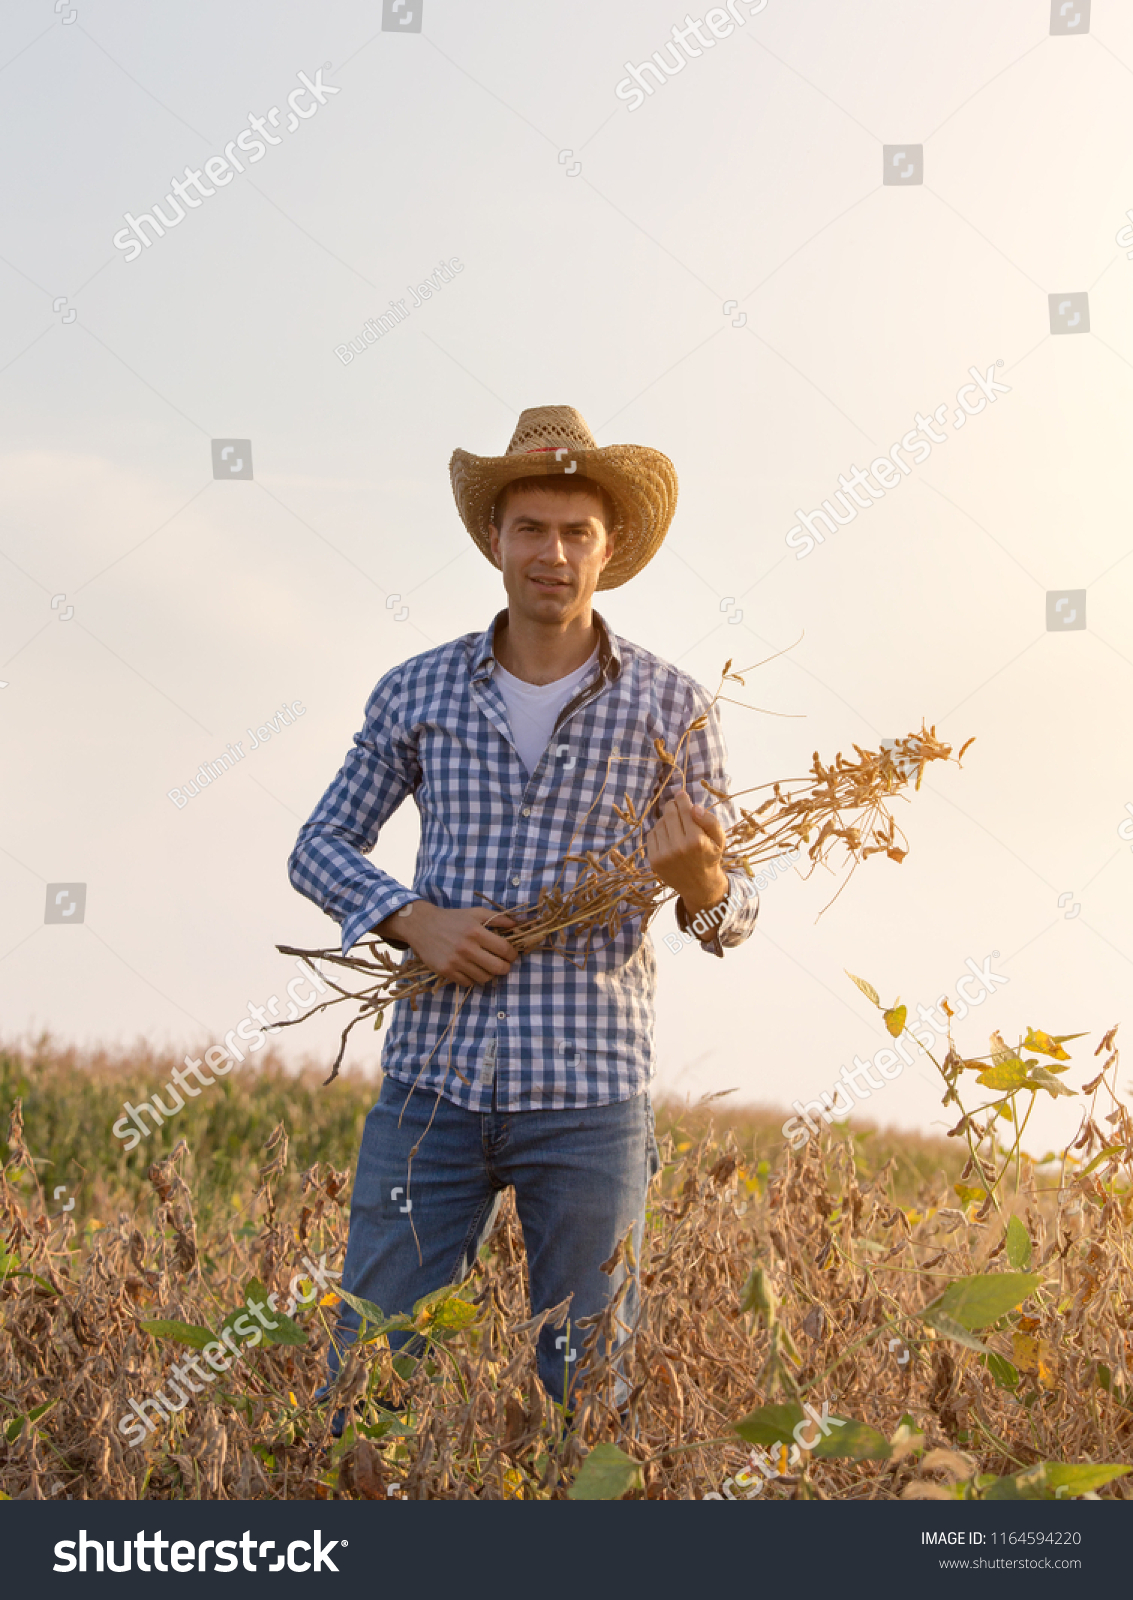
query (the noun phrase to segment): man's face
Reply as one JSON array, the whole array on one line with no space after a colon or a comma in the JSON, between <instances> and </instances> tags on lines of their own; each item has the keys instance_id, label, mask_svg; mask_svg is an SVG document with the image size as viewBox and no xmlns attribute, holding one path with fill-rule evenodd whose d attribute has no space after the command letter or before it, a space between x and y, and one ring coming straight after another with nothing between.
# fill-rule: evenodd
<instances>
[{"instance_id":1,"label":"man's face","mask_svg":"<svg viewBox=\"0 0 1133 1600\"><path fill-rule=\"evenodd\" d=\"M555 489L518 489L507 501L500 528L490 525L491 554L502 570L506 592L517 613L533 621L564 623L587 611L600 576L613 551L613 541L605 528L602 505L598 497L584 490Z\"/></svg>"}]
</instances>

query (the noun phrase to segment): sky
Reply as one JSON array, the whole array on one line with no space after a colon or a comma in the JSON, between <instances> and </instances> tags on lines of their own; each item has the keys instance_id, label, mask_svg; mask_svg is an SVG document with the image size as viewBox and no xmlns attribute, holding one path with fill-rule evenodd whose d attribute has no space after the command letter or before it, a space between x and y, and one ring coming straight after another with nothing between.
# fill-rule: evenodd
<instances>
[{"instance_id":1,"label":"sky","mask_svg":"<svg viewBox=\"0 0 1133 1600\"><path fill-rule=\"evenodd\" d=\"M847 970L916 1011L991 962L994 993L956 1027L963 1055L987 1053L989 1031L1078 1033L1067 1083L1092 1077L1094 1047L1133 993L1133 759L1127 734L1133 678L1133 537L1126 486L1133 374L1133 12L1118 1L749 0L689 13L664 0L550 7L511 0L270 0L152 7L137 0L9 0L0 19L0 122L7 149L0 317L0 1036L10 1044L47 1031L62 1044L200 1052L295 975L275 946L335 944L336 927L287 882L294 836L345 757L372 686L399 660L486 625L503 602L500 578L462 528L447 477L453 448L500 455L524 407L572 404L603 444L646 443L675 462L680 502L664 546L638 577L597 599L609 626L715 689L725 660L748 667L748 708L724 707L733 787L805 774L812 760L931 726L955 747L974 737L962 767L938 765L898 814L911 850L901 865L871 858L832 905L841 875L780 876L764 890L757 933L723 961L658 939L658 1091L780 1106L817 1096L888 1037ZM936 1133L956 1119L921 1055L854 1116ZM810 546L800 519L895 445L905 466L844 526ZM330 1061L339 1026L322 1017L273 1038L283 1061ZM410 803L384 829L374 860L410 882L418 832ZM197 768L275 719L275 730L233 770L178 805ZM1041 1098L1032 1126L1035 1151L1074 1132L1082 1100ZM630 73L669 45L684 66L636 97ZM400 298L410 314L356 355L348 343ZM177 223L133 246L130 223L157 204ZM357 1031L347 1064L374 1072L381 1041ZM930 453L900 451L919 414L939 433Z\"/></svg>"}]
</instances>

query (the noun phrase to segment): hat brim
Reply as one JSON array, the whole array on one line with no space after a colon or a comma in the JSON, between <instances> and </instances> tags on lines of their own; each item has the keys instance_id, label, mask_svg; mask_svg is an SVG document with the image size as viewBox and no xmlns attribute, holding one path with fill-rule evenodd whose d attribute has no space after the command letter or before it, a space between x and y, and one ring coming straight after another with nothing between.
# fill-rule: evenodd
<instances>
[{"instance_id":1,"label":"hat brim","mask_svg":"<svg viewBox=\"0 0 1133 1600\"><path fill-rule=\"evenodd\" d=\"M459 514L474 541L488 560L492 560L489 532L493 508L500 491L507 483L532 476L558 479L568 488L573 479L585 477L601 485L612 497L618 514L614 529L614 552L596 584L599 590L620 586L643 569L656 553L669 529L677 503L677 477L672 462L662 453L644 446L617 445L604 447L559 449L484 458L457 448L450 461L450 477Z\"/></svg>"}]
</instances>

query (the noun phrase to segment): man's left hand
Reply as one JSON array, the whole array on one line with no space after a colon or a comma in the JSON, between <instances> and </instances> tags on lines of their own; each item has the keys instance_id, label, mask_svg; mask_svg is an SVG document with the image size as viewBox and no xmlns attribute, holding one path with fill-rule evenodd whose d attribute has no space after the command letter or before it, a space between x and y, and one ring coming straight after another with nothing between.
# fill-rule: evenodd
<instances>
[{"instance_id":1,"label":"man's left hand","mask_svg":"<svg viewBox=\"0 0 1133 1600\"><path fill-rule=\"evenodd\" d=\"M730 885L721 864L726 841L724 830L716 816L706 807L694 804L686 791L680 791L665 806L657 822L646 838L646 852L650 867L662 883L676 890L691 917L728 897Z\"/></svg>"}]
</instances>

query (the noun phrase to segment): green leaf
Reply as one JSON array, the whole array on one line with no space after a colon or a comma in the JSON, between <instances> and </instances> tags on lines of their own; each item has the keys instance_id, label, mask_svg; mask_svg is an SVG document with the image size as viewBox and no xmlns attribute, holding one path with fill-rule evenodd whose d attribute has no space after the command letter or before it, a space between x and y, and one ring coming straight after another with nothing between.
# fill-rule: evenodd
<instances>
[{"instance_id":1,"label":"green leaf","mask_svg":"<svg viewBox=\"0 0 1133 1600\"><path fill-rule=\"evenodd\" d=\"M878 993L874 987L865 980L851 973L844 969L851 980L867 998L871 1000L876 1006L881 1007Z\"/></svg>"},{"instance_id":2,"label":"green leaf","mask_svg":"<svg viewBox=\"0 0 1133 1600\"><path fill-rule=\"evenodd\" d=\"M388 1318L376 1304L339 1288L336 1293L364 1319L359 1334L359 1343L372 1342L390 1331L400 1331L414 1327L414 1319L401 1313Z\"/></svg>"},{"instance_id":3,"label":"green leaf","mask_svg":"<svg viewBox=\"0 0 1133 1600\"><path fill-rule=\"evenodd\" d=\"M444 1302L437 1313L429 1324L430 1329L460 1330L475 1322L479 1313L479 1307L456 1297L452 1297Z\"/></svg>"},{"instance_id":4,"label":"green leaf","mask_svg":"<svg viewBox=\"0 0 1133 1600\"><path fill-rule=\"evenodd\" d=\"M899 1037L904 1030L907 1016L907 1007L899 1004L884 1012L883 1019L890 1035L895 1038Z\"/></svg>"},{"instance_id":5,"label":"green leaf","mask_svg":"<svg viewBox=\"0 0 1133 1600\"><path fill-rule=\"evenodd\" d=\"M568 1498L575 1500L618 1500L630 1490L644 1488L644 1481L641 1466L611 1442L601 1442L594 1446L583 1462L580 1470L568 1492Z\"/></svg>"},{"instance_id":6,"label":"green leaf","mask_svg":"<svg viewBox=\"0 0 1133 1600\"><path fill-rule=\"evenodd\" d=\"M1025 1271L1030 1265L1032 1253L1032 1242L1026 1229L1018 1217L1013 1215L1010 1219L1005 1234L1005 1252L1010 1265L1018 1271Z\"/></svg>"},{"instance_id":7,"label":"green leaf","mask_svg":"<svg viewBox=\"0 0 1133 1600\"><path fill-rule=\"evenodd\" d=\"M922 1313L922 1320L939 1332L968 1348L984 1355L991 1354L987 1346L982 1343L957 1320L941 1309L939 1303L935 1303Z\"/></svg>"},{"instance_id":8,"label":"green leaf","mask_svg":"<svg viewBox=\"0 0 1133 1600\"><path fill-rule=\"evenodd\" d=\"M1026 1081L1028 1087L1043 1088L1054 1098L1061 1096L1075 1096L1078 1091L1068 1088L1057 1076L1041 1066L1035 1066Z\"/></svg>"},{"instance_id":9,"label":"green leaf","mask_svg":"<svg viewBox=\"0 0 1133 1600\"><path fill-rule=\"evenodd\" d=\"M892 1446L884 1435L869 1425L852 1419L844 1419L845 1426L838 1427L815 1443L812 1452L814 1457L823 1459L846 1458L856 1461L867 1460L889 1461ZM827 1419L828 1423L834 1419L831 1414Z\"/></svg>"},{"instance_id":10,"label":"green leaf","mask_svg":"<svg viewBox=\"0 0 1133 1600\"><path fill-rule=\"evenodd\" d=\"M957 1183L952 1186L960 1199L963 1206L967 1206L974 1201L981 1201L987 1198L985 1189L977 1186L971 1186L961 1183Z\"/></svg>"},{"instance_id":11,"label":"green leaf","mask_svg":"<svg viewBox=\"0 0 1133 1600\"><path fill-rule=\"evenodd\" d=\"M245 1284L243 1293L244 1305L227 1316L223 1326L231 1326L236 1318L246 1312L262 1333L262 1341L264 1345L300 1346L309 1343L309 1337L303 1327L281 1311L272 1309L269 1304L269 1297L265 1286L258 1277L252 1277ZM275 1322L279 1325L274 1329L265 1328L250 1308L253 1301L260 1307L266 1322Z\"/></svg>"},{"instance_id":12,"label":"green leaf","mask_svg":"<svg viewBox=\"0 0 1133 1600\"><path fill-rule=\"evenodd\" d=\"M945 1290L939 1301L940 1311L970 1330L986 1327L1019 1305L1041 1282L1040 1275L1020 1272L994 1274L979 1274L955 1279Z\"/></svg>"},{"instance_id":13,"label":"green leaf","mask_svg":"<svg viewBox=\"0 0 1133 1600\"><path fill-rule=\"evenodd\" d=\"M985 1357L985 1363L994 1380L999 1387L1010 1390L1017 1388L1020 1380L1019 1373L1012 1363L1004 1357L989 1350Z\"/></svg>"},{"instance_id":14,"label":"green leaf","mask_svg":"<svg viewBox=\"0 0 1133 1600\"><path fill-rule=\"evenodd\" d=\"M6 1428L6 1438L9 1443L13 1443L17 1439L26 1420L29 1425L33 1424L48 1413L58 1402L58 1398L43 1403L18 1416Z\"/></svg>"},{"instance_id":15,"label":"green leaf","mask_svg":"<svg viewBox=\"0 0 1133 1600\"><path fill-rule=\"evenodd\" d=\"M413 1305L412 1314L415 1319L419 1319L424 1311L431 1310L442 1305L447 1301L457 1295L458 1291L464 1285L456 1284L449 1284L418 1299Z\"/></svg>"},{"instance_id":16,"label":"green leaf","mask_svg":"<svg viewBox=\"0 0 1133 1600\"><path fill-rule=\"evenodd\" d=\"M1027 1068L1020 1059L1012 1057L987 1069L979 1074L977 1081L982 1085L993 1090L1013 1091L1025 1086L1028 1081Z\"/></svg>"},{"instance_id":17,"label":"green leaf","mask_svg":"<svg viewBox=\"0 0 1133 1600\"><path fill-rule=\"evenodd\" d=\"M416 1429L399 1416L389 1415L383 1417L373 1425L358 1425L358 1432L375 1442L385 1438L406 1438L415 1437Z\"/></svg>"},{"instance_id":18,"label":"green leaf","mask_svg":"<svg viewBox=\"0 0 1133 1600\"><path fill-rule=\"evenodd\" d=\"M247 1317L253 1328L258 1327L256 1320L249 1311L246 1304L242 1304L226 1314L222 1321L220 1329L220 1337L227 1330L232 1330L237 1340L243 1343L248 1343L253 1339L254 1335L252 1331L245 1333L235 1329L236 1320Z\"/></svg>"},{"instance_id":19,"label":"green leaf","mask_svg":"<svg viewBox=\"0 0 1133 1600\"><path fill-rule=\"evenodd\" d=\"M1130 1466L1115 1464L1071 1464L1040 1462L1018 1474L996 1479L984 1489L982 1498L989 1500L1040 1500L1073 1499L1092 1491L1133 1470Z\"/></svg>"},{"instance_id":20,"label":"green leaf","mask_svg":"<svg viewBox=\"0 0 1133 1600\"><path fill-rule=\"evenodd\" d=\"M794 1442L794 1429L806 1419L800 1404L792 1403L765 1405L754 1410L734 1424L735 1431L748 1443L770 1445Z\"/></svg>"},{"instance_id":21,"label":"green leaf","mask_svg":"<svg viewBox=\"0 0 1133 1600\"><path fill-rule=\"evenodd\" d=\"M379 1306L374 1303L339 1288L337 1292L341 1299L368 1322L375 1325L386 1321L386 1315Z\"/></svg>"},{"instance_id":22,"label":"green leaf","mask_svg":"<svg viewBox=\"0 0 1133 1600\"><path fill-rule=\"evenodd\" d=\"M1080 1176L1085 1176L1089 1174L1111 1157L1122 1154L1126 1148L1123 1144L1119 1144L1104 1149L1095 1156L1083 1170Z\"/></svg>"},{"instance_id":23,"label":"green leaf","mask_svg":"<svg viewBox=\"0 0 1133 1600\"><path fill-rule=\"evenodd\" d=\"M155 1337L173 1340L190 1346L195 1349L202 1350L209 1344L215 1341L217 1336L205 1326L186 1324L175 1320L153 1319L139 1323L142 1328Z\"/></svg>"},{"instance_id":24,"label":"green leaf","mask_svg":"<svg viewBox=\"0 0 1133 1600\"><path fill-rule=\"evenodd\" d=\"M1053 1491L1053 1498L1074 1498L1102 1487L1114 1479L1128 1474L1133 1468L1126 1464L1094 1464L1046 1463L1047 1482ZM1059 1496L1058 1489L1064 1489L1064 1493Z\"/></svg>"},{"instance_id":25,"label":"green leaf","mask_svg":"<svg viewBox=\"0 0 1133 1600\"><path fill-rule=\"evenodd\" d=\"M273 1330L264 1330L264 1343L273 1345L298 1346L307 1344L309 1340L307 1330L278 1310L268 1315L268 1321L274 1321L279 1325Z\"/></svg>"},{"instance_id":26,"label":"green leaf","mask_svg":"<svg viewBox=\"0 0 1133 1600\"><path fill-rule=\"evenodd\" d=\"M770 1322L776 1316L777 1302L774 1291L768 1281L764 1267L757 1260L741 1291L740 1306L741 1312L753 1312L763 1317Z\"/></svg>"}]
</instances>

